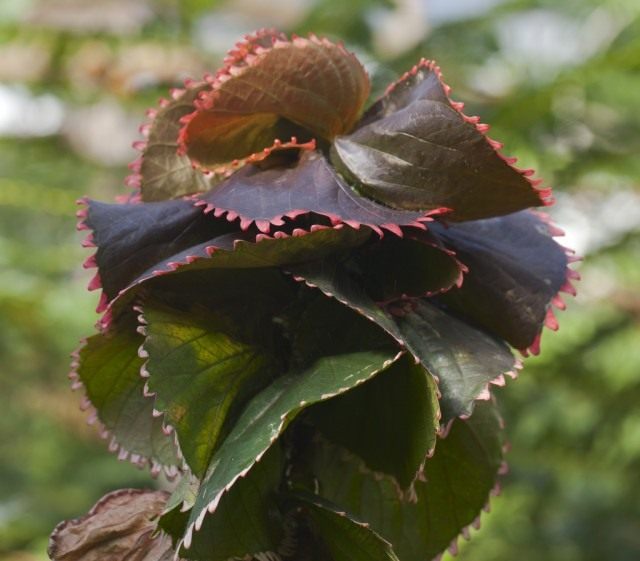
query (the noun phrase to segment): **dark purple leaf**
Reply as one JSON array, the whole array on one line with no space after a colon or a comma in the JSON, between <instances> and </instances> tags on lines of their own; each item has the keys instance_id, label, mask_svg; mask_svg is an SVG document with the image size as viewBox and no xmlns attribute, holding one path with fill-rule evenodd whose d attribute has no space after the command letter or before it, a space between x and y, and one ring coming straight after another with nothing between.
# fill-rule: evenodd
<instances>
[{"instance_id":1,"label":"dark purple leaf","mask_svg":"<svg viewBox=\"0 0 640 561\"><path fill-rule=\"evenodd\" d=\"M455 288L440 298L451 310L504 339L516 348L524 350L534 345L549 314L553 314L551 305L560 290L572 290L567 278L569 258L565 249L553 240L551 226L538 214L527 210L507 216L445 226L434 223L429 230L441 239L460 259L469 269L461 288Z\"/></svg>"},{"instance_id":2,"label":"dark purple leaf","mask_svg":"<svg viewBox=\"0 0 640 561\"><path fill-rule=\"evenodd\" d=\"M353 229L343 224L331 227L320 224L293 223L285 230L275 232L270 235L254 231L241 232L229 221L205 215L190 202L181 200L139 204L108 204L88 200L87 208L80 212L87 217L81 222L81 228L91 228L90 244L98 247L97 252L88 262L88 266L98 266L98 272L91 284L94 288L102 287L104 291L99 311L104 311L110 303L133 287L164 274L209 268L253 268L270 267L322 258L337 250L354 247L365 242L372 234L368 228Z\"/></svg>"},{"instance_id":3,"label":"dark purple leaf","mask_svg":"<svg viewBox=\"0 0 640 561\"><path fill-rule=\"evenodd\" d=\"M463 281L464 266L458 261L452 252L444 248L442 244L428 232L421 231L408 233L404 239L389 235L376 243L367 245L353 253L350 265L362 282L368 294L376 301L380 303L415 297L430 296L445 292L455 286L460 286Z\"/></svg>"},{"instance_id":4,"label":"dark purple leaf","mask_svg":"<svg viewBox=\"0 0 640 561\"><path fill-rule=\"evenodd\" d=\"M505 214L533 206L545 205L551 191L539 191L528 177L533 171L512 168L511 161L497 153L497 143L487 138L484 133L488 127L461 113L460 106L449 101L447 86L442 83L439 70L433 63L424 60L389 89L386 95L367 112L360 127L352 134L336 138L332 152L332 160L337 169L369 196L394 208L415 209L438 209L444 207L453 210L446 218L457 221L470 220Z\"/></svg>"},{"instance_id":5,"label":"dark purple leaf","mask_svg":"<svg viewBox=\"0 0 640 561\"><path fill-rule=\"evenodd\" d=\"M187 248L215 238L234 229L227 221L218 221L204 215L188 201L172 200L163 202L139 204L109 204L88 200L87 216L83 223L94 232L91 241L97 248L95 259L99 272L93 284L95 288L102 287L108 300L112 300L138 277L154 265Z\"/></svg>"},{"instance_id":6,"label":"dark purple leaf","mask_svg":"<svg viewBox=\"0 0 640 561\"><path fill-rule=\"evenodd\" d=\"M264 170L254 165L248 165L238 171L218 186L206 193L198 196L198 204L205 207L205 213L212 213L217 217L225 215L232 220L240 218L242 228L246 230L253 222L263 232L268 232L272 225L283 225L286 217L292 218L312 212L327 217L335 224L344 223L355 228L365 225L381 234L383 228L401 236L400 226L414 226L424 229L424 223L431 220L430 215L439 214L438 208L429 212L394 210L379 204L359 195L343 181L320 152L304 152L298 163L290 167L278 167Z\"/></svg>"}]
</instances>

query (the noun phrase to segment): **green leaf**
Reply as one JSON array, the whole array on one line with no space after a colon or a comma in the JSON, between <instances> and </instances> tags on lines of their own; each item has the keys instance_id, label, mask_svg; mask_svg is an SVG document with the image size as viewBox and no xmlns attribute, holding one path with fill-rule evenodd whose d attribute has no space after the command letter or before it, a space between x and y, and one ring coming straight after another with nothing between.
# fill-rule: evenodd
<instances>
[{"instance_id":1,"label":"green leaf","mask_svg":"<svg viewBox=\"0 0 640 561\"><path fill-rule=\"evenodd\" d=\"M445 423L458 416L471 414L475 400L484 393L488 383L513 370L516 366L516 361L506 344L490 335L456 318L436 306L434 301L426 298L413 300L408 310L399 315L392 315L376 304L368 297L361 283L354 279L340 262L334 259L326 259L322 261L287 268L298 278L302 279L378 324L409 350L436 379L442 395L440 405Z\"/></svg>"},{"instance_id":2,"label":"green leaf","mask_svg":"<svg viewBox=\"0 0 640 561\"><path fill-rule=\"evenodd\" d=\"M144 201L162 201L209 189L213 183L199 170L195 169L187 156L178 153L178 137L181 126L180 119L194 110L193 103L199 94L207 88L209 84L200 84L186 90L176 99L172 100L164 107L160 108L150 125L149 134L140 163L139 179L141 195Z\"/></svg>"},{"instance_id":3,"label":"green leaf","mask_svg":"<svg viewBox=\"0 0 640 561\"><path fill-rule=\"evenodd\" d=\"M181 133L188 155L204 165L214 166L246 157L272 145L274 139L287 140L292 136L310 135L330 139L349 130L356 121L369 92L369 78L358 60L342 46L311 36L310 38L276 39L271 48L257 47L242 60L236 60L219 72L208 96L200 104Z\"/></svg>"},{"instance_id":4,"label":"green leaf","mask_svg":"<svg viewBox=\"0 0 640 561\"><path fill-rule=\"evenodd\" d=\"M333 561L399 561L391 545L372 530L367 524L354 519L335 505L318 496L307 493L296 493L293 497L303 508L305 513L311 521L312 527L322 538Z\"/></svg>"},{"instance_id":5,"label":"green leaf","mask_svg":"<svg viewBox=\"0 0 640 561\"><path fill-rule=\"evenodd\" d=\"M293 345L293 367L289 373L277 379L249 402L227 438L213 456L190 518L190 528L209 511L213 517L225 515L217 511L221 499L240 477L244 476L271 446L296 416L309 405L337 396L367 381L386 368L400 355L393 342L381 330L347 309L324 297L314 300L301 322L298 335Z\"/></svg>"},{"instance_id":6,"label":"green leaf","mask_svg":"<svg viewBox=\"0 0 640 561\"><path fill-rule=\"evenodd\" d=\"M280 373L282 365L269 338L269 332L260 315L242 314L246 321L239 330L237 321L221 312L195 306L182 310L149 301L144 308L145 331L147 336L143 347L149 358L145 366L148 376L148 390L156 394L156 409L164 412L168 423L175 427L185 459L196 475L203 475L213 452L230 429L245 403Z\"/></svg>"},{"instance_id":7,"label":"green leaf","mask_svg":"<svg viewBox=\"0 0 640 561\"><path fill-rule=\"evenodd\" d=\"M144 360L137 355L144 338L136 332L136 324L134 314L128 314L108 331L90 337L79 352L74 378L82 383L88 399L96 410L98 419L111 436L111 446L117 450L121 458L129 458L136 463L150 462L155 471L162 465L172 474L182 463L173 435L165 434L162 419L153 416L154 400L143 395L144 381L140 374Z\"/></svg>"},{"instance_id":8,"label":"green leaf","mask_svg":"<svg viewBox=\"0 0 640 561\"><path fill-rule=\"evenodd\" d=\"M422 366L414 363L410 357L405 356L369 382L345 394L313 407L309 411L308 420L317 426L325 436L359 456L369 470L390 474L404 490L413 482L425 460L435 447L440 415L435 381Z\"/></svg>"},{"instance_id":9,"label":"green leaf","mask_svg":"<svg viewBox=\"0 0 640 561\"><path fill-rule=\"evenodd\" d=\"M434 456L425 463L424 480L415 482L416 502L398 501L397 490L387 479L378 479L361 471L356 463L332 446L320 446L316 458L314 468L319 481L321 496L345 509L350 515L369 523L371 528L391 544L402 561L422 561L433 558L444 551L468 525L472 524L488 501L502 464L502 427L493 402L484 402L478 404L472 417L468 420L456 419L447 437L437 443Z\"/></svg>"},{"instance_id":10,"label":"green leaf","mask_svg":"<svg viewBox=\"0 0 640 561\"><path fill-rule=\"evenodd\" d=\"M545 203L542 196L550 194L535 189L525 173L511 166L496 150L495 143L483 135L484 130L475 121L464 116L448 99L446 87L441 81L438 68L431 62L423 61L390 88L384 97L367 112L359 128L353 134L336 138L332 150L332 160L337 169L369 196L394 208L430 210L447 207L453 211L446 216L454 221L471 220L506 214Z\"/></svg>"},{"instance_id":11,"label":"green leaf","mask_svg":"<svg viewBox=\"0 0 640 561\"><path fill-rule=\"evenodd\" d=\"M182 557L199 561L227 561L231 559L240 559L251 558L262 553L275 552L281 542L283 533L281 517L275 506L283 468L283 456L280 446L273 446L254 466L252 470L239 480L222 498L218 506L220 512L220 516L207 516L206 510L202 511L198 524L188 530L179 552Z\"/></svg>"},{"instance_id":12,"label":"green leaf","mask_svg":"<svg viewBox=\"0 0 640 561\"><path fill-rule=\"evenodd\" d=\"M492 336L462 321L442 310L425 299L417 302L413 311L394 318L398 331L404 339L409 349L436 378L442 395L441 404L444 423L458 416L472 414L474 401L485 394L488 383L508 373L512 373L516 365L516 361L506 344Z\"/></svg>"}]
</instances>

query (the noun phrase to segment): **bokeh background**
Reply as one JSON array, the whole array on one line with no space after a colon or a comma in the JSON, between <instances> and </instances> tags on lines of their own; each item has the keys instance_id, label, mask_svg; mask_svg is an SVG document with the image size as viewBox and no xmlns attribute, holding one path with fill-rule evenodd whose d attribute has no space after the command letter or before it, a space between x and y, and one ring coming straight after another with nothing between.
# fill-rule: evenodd
<instances>
[{"instance_id":1,"label":"bokeh background","mask_svg":"<svg viewBox=\"0 0 640 561\"><path fill-rule=\"evenodd\" d=\"M84 290L89 278L79 265L86 256L74 227L74 200L84 194L107 201L125 190L122 182L144 110L182 79L216 69L224 53L243 33L268 24L299 33L311 31L341 39L365 61L378 90L423 56L438 60L456 99L466 101L468 113L480 115L525 167L534 167L556 190L558 202L551 212L567 232L565 243L586 257L579 296L561 316L561 332L543 337L543 356L528 360L519 380L499 392L512 446L502 496L491 502L491 514L482 516L482 530L461 546L461 561L637 561L640 557L640 31L639 0L232 0L0 0L0 559L7 561L43 561L48 533L59 520L83 514L97 498L113 488L164 484L109 454L94 428L87 426L67 383L68 355L82 335L91 333L97 296Z\"/></svg>"}]
</instances>

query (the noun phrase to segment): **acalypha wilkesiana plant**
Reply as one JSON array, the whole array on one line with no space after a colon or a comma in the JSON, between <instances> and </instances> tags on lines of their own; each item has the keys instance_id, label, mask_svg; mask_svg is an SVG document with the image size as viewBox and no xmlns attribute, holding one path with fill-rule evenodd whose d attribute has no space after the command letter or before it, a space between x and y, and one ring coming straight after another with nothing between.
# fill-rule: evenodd
<instances>
[{"instance_id":1,"label":"acalypha wilkesiana plant","mask_svg":"<svg viewBox=\"0 0 640 561\"><path fill-rule=\"evenodd\" d=\"M573 293L570 252L552 239L560 233L542 213L529 209L552 204L551 192L499 152L501 145L486 135L488 126L462 112L433 61L422 60L363 112L371 88L364 67L343 46L314 36L289 38L273 30L262 30L238 43L215 75L189 82L150 112L128 184L134 191L114 204L82 200L79 229L90 230L84 245L97 248L84 266L98 268L90 288L101 289L99 330L75 354L71 384L85 393L84 405L117 456L177 479L174 492L124 489L107 495L84 517L60 524L51 537L49 555L56 561L193 560L426 561L456 548L457 537L476 524L505 469L503 427L490 392L521 368L511 349L537 354L542 327L558 328L552 307L564 308L561 292Z\"/></svg>"}]
</instances>

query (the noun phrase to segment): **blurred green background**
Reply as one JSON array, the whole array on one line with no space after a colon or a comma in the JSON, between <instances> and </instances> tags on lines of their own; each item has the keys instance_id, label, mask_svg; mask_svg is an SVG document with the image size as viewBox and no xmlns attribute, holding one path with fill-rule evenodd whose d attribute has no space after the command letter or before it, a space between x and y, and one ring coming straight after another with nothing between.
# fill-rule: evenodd
<instances>
[{"instance_id":1,"label":"blurred green background","mask_svg":"<svg viewBox=\"0 0 640 561\"><path fill-rule=\"evenodd\" d=\"M499 392L512 446L502 496L491 501L492 514L482 516L482 530L460 546L462 561L637 561L640 557L640 167L640 2L636 0L349 0L234 0L0 0L0 560L33 561L45 559L46 538L57 521L84 513L104 492L122 486L164 485L109 454L94 428L87 426L67 382L68 356L80 337L91 333L97 296L84 290L90 276L79 265L87 255L74 228L74 200L84 194L107 201L125 190L122 183L144 111L181 79L216 69L224 53L243 33L268 24L299 33L311 31L343 39L365 62L378 90L423 56L438 60L456 99L467 102L467 111L492 125L492 136L506 143L506 150L556 188L558 202L551 212L567 232L565 243L586 257L579 297L561 317L561 332L543 337L543 356L528 360L520 379Z\"/></svg>"}]
</instances>

